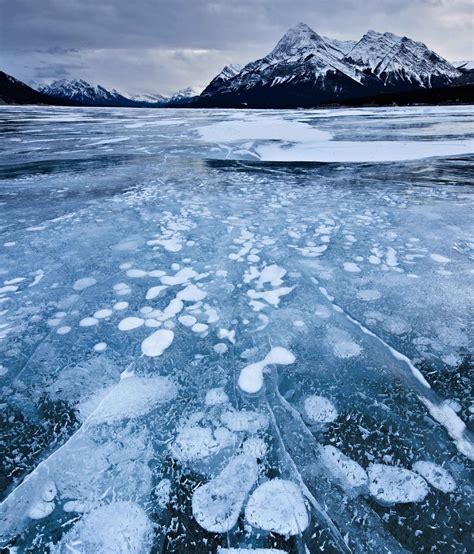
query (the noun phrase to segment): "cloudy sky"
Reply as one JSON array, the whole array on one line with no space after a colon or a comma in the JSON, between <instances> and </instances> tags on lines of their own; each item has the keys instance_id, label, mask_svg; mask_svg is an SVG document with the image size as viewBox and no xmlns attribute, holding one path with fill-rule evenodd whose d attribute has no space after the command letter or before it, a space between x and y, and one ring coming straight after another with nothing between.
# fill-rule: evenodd
<instances>
[{"instance_id":1,"label":"cloudy sky","mask_svg":"<svg viewBox=\"0 0 474 554\"><path fill-rule=\"evenodd\" d=\"M302 20L320 34L342 39L356 39L369 29L389 31L422 41L449 60L473 59L473 5L471 0L0 0L0 69L28 82L49 81L60 78L80 78L131 93L168 93L187 86L204 87L226 63L244 63L267 54L286 30Z\"/></svg>"}]
</instances>

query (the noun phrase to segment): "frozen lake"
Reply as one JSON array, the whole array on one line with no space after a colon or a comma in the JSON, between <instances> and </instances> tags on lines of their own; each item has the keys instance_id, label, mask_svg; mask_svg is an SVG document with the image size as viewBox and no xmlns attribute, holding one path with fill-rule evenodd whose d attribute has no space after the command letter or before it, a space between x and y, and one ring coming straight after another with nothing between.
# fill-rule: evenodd
<instances>
[{"instance_id":1,"label":"frozen lake","mask_svg":"<svg viewBox=\"0 0 474 554\"><path fill-rule=\"evenodd\" d=\"M148 110L0 107L0 499L0 544L14 552L146 553L327 552L469 552L473 500L472 479L474 408L472 401L474 286L474 115L471 107L348 109L308 111Z\"/></svg>"}]
</instances>

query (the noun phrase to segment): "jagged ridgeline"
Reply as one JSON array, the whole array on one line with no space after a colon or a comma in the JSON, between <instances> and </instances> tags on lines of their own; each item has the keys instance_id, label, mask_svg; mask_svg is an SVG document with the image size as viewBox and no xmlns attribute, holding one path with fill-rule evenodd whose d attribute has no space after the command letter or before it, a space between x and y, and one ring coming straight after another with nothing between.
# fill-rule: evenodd
<instances>
[{"instance_id":1,"label":"jagged ridgeline","mask_svg":"<svg viewBox=\"0 0 474 554\"><path fill-rule=\"evenodd\" d=\"M358 41L343 41L321 36L305 24L300 23L286 33L267 56L249 63L242 68L235 66L226 66L222 72L212 80L195 103L202 106L243 107L310 107L322 104L357 102L358 99L374 102L377 96L380 103L420 101L436 102L436 97L430 91L447 88L451 91L442 100L462 95L467 99L468 91L458 91L458 86L472 84L472 79L466 79L467 69L459 69L428 48L425 44L387 32L382 34L370 30ZM473 97L471 89L469 98Z\"/></svg>"}]
</instances>

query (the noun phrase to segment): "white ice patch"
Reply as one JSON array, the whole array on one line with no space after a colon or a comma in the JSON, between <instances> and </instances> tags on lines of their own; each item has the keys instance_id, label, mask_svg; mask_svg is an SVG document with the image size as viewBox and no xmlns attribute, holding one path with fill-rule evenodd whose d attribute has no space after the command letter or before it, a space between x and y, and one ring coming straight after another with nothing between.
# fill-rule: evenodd
<instances>
[{"instance_id":1,"label":"white ice patch","mask_svg":"<svg viewBox=\"0 0 474 554\"><path fill-rule=\"evenodd\" d=\"M286 143L290 141L298 142L328 141L332 136L330 133L316 129L307 124L296 121L292 121L274 117L254 117L256 116L240 120L223 121L204 127L200 127L198 131L203 141L208 142L226 143L233 142L255 140L280 140Z\"/></svg>"},{"instance_id":2,"label":"white ice patch","mask_svg":"<svg viewBox=\"0 0 474 554\"><path fill-rule=\"evenodd\" d=\"M102 352L106 350L107 349L107 345L105 342L101 342L94 345L94 351L98 352Z\"/></svg>"},{"instance_id":3,"label":"white ice patch","mask_svg":"<svg viewBox=\"0 0 474 554\"><path fill-rule=\"evenodd\" d=\"M132 502L116 501L97 508L86 514L61 538L60 542L51 549L51 554L62 554L66 552L90 554L94 553L141 554L150 550L153 542L153 525L142 508L137 504Z\"/></svg>"},{"instance_id":4,"label":"white ice patch","mask_svg":"<svg viewBox=\"0 0 474 554\"><path fill-rule=\"evenodd\" d=\"M457 448L461 453L472 461L474 461L474 446L471 440L465 435L466 425L456 413L447 401L440 404L436 404L424 397L420 396L418 397L427 408L431 416L442 425L443 425L450 436L455 442Z\"/></svg>"},{"instance_id":5,"label":"white ice patch","mask_svg":"<svg viewBox=\"0 0 474 554\"><path fill-rule=\"evenodd\" d=\"M279 305L281 297L287 295L292 292L295 287L283 287L267 291L258 292L253 289L247 291L248 296L253 300L263 300L269 304L276 307Z\"/></svg>"},{"instance_id":6,"label":"white ice patch","mask_svg":"<svg viewBox=\"0 0 474 554\"><path fill-rule=\"evenodd\" d=\"M103 319L107 318L111 316L113 312L111 309L106 308L98 310L94 313L94 317L97 319Z\"/></svg>"},{"instance_id":7,"label":"white ice patch","mask_svg":"<svg viewBox=\"0 0 474 554\"><path fill-rule=\"evenodd\" d=\"M337 358L346 359L354 357L359 356L362 351L361 347L356 343L350 340L338 340L333 346L333 353Z\"/></svg>"},{"instance_id":8,"label":"white ice patch","mask_svg":"<svg viewBox=\"0 0 474 554\"><path fill-rule=\"evenodd\" d=\"M194 284L190 284L182 290L177 294L177 298L184 301L189 302L197 302L206 298L207 294L201 289Z\"/></svg>"},{"instance_id":9,"label":"white ice patch","mask_svg":"<svg viewBox=\"0 0 474 554\"><path fill-rule=\"evenodd\" d=\"M113 286L113 287L115 294L119 296L127 295L131 293L131 288L125 283L118 283Z\"/></svg>"},{"instance_id":10,"label":"white ice patch","mask_svg":"<svg viewBox=\"0 0 474 554\"><path fill-rule=\"evenodd\" d=\"M218 343L213 346L213 350L217 353L219 354L223 354L228 351L228 346L224 343Z\"/></svg>"},{"instance_id":11,"label":"white ice patch","mask_svg":"<svg viewBox=\"0 0 474 554\"><path fill-rule=\"evenodd\" d=\"M367 290L362 290L358 291L356 295L358 299L367 302L379 300L381 298L381 294L378 290L372 289L365 289Z\"/></svg>"},{"instance_id":12,"label":"white ice patch","mask_svg":"<svg viewBox=\"0 0 474 554\"><path fill-rule=\"evenodd\" d=\"M133 317L128 317L120 321L118 327L120 331L130 331L136 329L140 327L144 324L144 319L131 316Z\"/></svg>"},{"instance_id":13,"label":"white ice patch","mask_svg":"<svg viewBox=\"0 0 474 554\"><path fill-rule=\"evenodd\" d=\"M353 262L345 262L344 264L343 262L343 267L346 272L355 273L359 273L361 270L357 264Z\"/></svg>"},{"instance_id":14,"label":"white ice patch","mask_svg":"<svg viewBox=\"0 0 474 554\"><path fill-rule=\"evenodd\" d=\"M214 430L208 427L190 425L182 428L175 440L170 447L171 454L177 460L181 462L190 462L207 458L219 452L224 449L235 445L236 435L224 427L221 427Z\"/></svg>"},{"instance_id":15,"label":"white ice patch","mask_svg":"<svg viewBox=\"0 0 474 554\"><path fill-rule=\"evenodd\" d=\"M326 319L330 318L331 314L330 309L325 306L321 304L317 304L314 310L314 314L318 317L322 319Z\"/></svg>"},{"instance_id":16,"label":"white ice patch","mask_svg":"<svg viewBox=\"0 0 474 554\"><path fill-rule=\"evenodd\" d=\"M426 481L418 474L404 468L375 463L370 465L368 469L369 483L369 488L370 494L383 504L420 502L424 500L429 491Z\"/></svg>"},{"instance_id":17,"label":"white ice patch","mask_svg":"<svg viewBox=\"0 0 474 554\"><path fill-rule=\"evenodd\" d=\"M196 317L195 317L191 315L183 315L178 318L179 322L186 327L191 327L195 325L197 321Z\"/></svg>"},{"instance_id":18,"label":"white ice patch","mask_svg":"<svg viewBox=\"0 0 474 554\"><path fill-rule=\"evenodd\" d=\"M147 291L146 296L146 300L151 300L157 298L161 293L163 291L167 289L167 286L163 285L159 285L161 286L156 286L152 287Z\"/></svg>"},{"instance_id":19,"label":"white ice patch","mask_svg":"<svg viewBox=\"0 0 474 554\"><path fill-rule=\"evenodd\" d=\"M93 424L106 423L111 423L125 419L135 418L146 414L152 410L159 404L167 403L176 397L177 391L176 385L171 381L164 377L158 377L144 378L136 376L132 376L121 379L100 402L97 408L90 417L89 422Z\"/></svg>"},{"instance_id":20,"label":"white ice patch","mask_svg":"<svg viewBox=\"0 0 474 554\"><path fill-rule=\"evenodd\" d=\"M84 278L79 279L73 284L73 289L77 291L81 291L86 289L96 284L97 280L91 277L86 277Z\"/></svg>"},{"instance_id":21,"label":"white ice patch","mask_svg":"<svg viewBox=\"0 0 474 554\"><path fill-rule=\"evenodd\" d=\"M430 255L431 259L437 263L444 264L449 263L451 260L448 258L439 254L433 253L431 254Z\"/></svg>"},{"instance_id":22,"label":"white ice patch","mask_svg":"<svg viewBox=\"0 0 474 554\"><path fill-rule=\"evenodd\" d=\"M420 475L431 485L435 488L445 493L453 492L456 488L456 482L449 472L442 467L434 463L426 461L418 461L413 466L413 470Z\"/></svg>"},{"instance_id":23,"label":"white ice patch","mask_svg":"<svg viewBox=\"0 0 474 554\"><path fill-rule=\"evenodd\" d=\"M334 479L348 492L367 486L368 480L366 471L356 462L352 460L338 449L330 445L327 445L322 448L321 454L321 458L327 469Z\"/></svg>"},{"instance_id":24,"label":"white ice patch","mask_svg":"<svg viewBox=\"0 0 474 554\"><path fill-rule=\"evenodd\" d=\"M274 347L271 350L263 360L256 362L245 367L241 370L238 381L240 389L249 394L253 394L259 392L263 385L263 373L266 367L271 364L280 365L288 365L294 363L296 357L289 351L282 347Z\"/></svg>"},{"instance_id":25,"label":"white ice patch","mask_svg":"<svg viewBox=\"0 0 474 554\"><path fill-rule=\"evenodd\" d=\"M289 148L283 144L271 144L259 145L255 149L261 160L268 161L297 162L378 162L407 161L439 156L443 157L474 153L474 140L400 141L361 141L357 142L343 141L316 141L309 144L300 139L298 143Z\"/></svg>"},{"instance_id":26,"label":"white ice patch","mask_svg":"<svg viewBox=\"0 0 474 554\"><path fill-rule=\"evenodd\" d=\"M229 531L236 525L244 502L250 490L258 478L258 470L255 458L242 454L231 461L222 471L219 475L204 485L196 489L192 498L192 509L194 517L201 527L210 532L219 533L225 533Z\"/></svg>"},{"instance_id":27,"label":"white ice patch","mask_svg":"<svg viewBox=\"0 0 474 554\"><path fill-rule=\"evenodd\" d=\"M272 479L262 484L252 493L246 507L245 514L249 524L260 529L285 535L295 535L303 532L309 524L309 519L305 504L304 498L298 485L290 481L281 479Z\"/></svg>"},{"instance_id":28,"label":"white ice patch","mask_svg":"<svg viewBox=\"0 0 474 554\"><path fill-rule=\"evenodd\" d=\"M35 520L42 519L51 514L55 507L55 503L53 501L57 494L57 489L55 483L47 477L40 485L35 495L31 500L31 504L28 510L28 517Z\"/></svg>"},{"instance_id":29,"label":"white ice patch","mask_svg":"<svg viewBox=\"0 0 474 554\"><path fill-rule=\"evenodd\" d=\"M219 388L214 388L207 391L205 398L205 404L208 406L220 405L229 402L229 398L222 387L217 387Z\"/></svg>"},{"instance_id":30,"label":"white ice patch","mask_svg":"<svg viewBox=\"0 0 474 554\"><path fill-rule=\"evenodd\" d=\"M174 276L170 276L166 275L162 276L160 280L161 280L162 284L172 286L180 285L185 283L190 280L195 278L199 275L196 271L191 268L183 268L177 272Z\"/></svg>"},{"instance_id":31,"label":"white ice patch","mask_svg":"<svg viewBox=\"0 0 474 554\"><path fill-rule=\"evenodd\" d=\"M142 353L146 356L150 357L154 357L161 356L166 349L170 346L173 341L174 337L174 332L168 329L163 329L155 332L147 338L143 340L141 347Z\"/></svg>"},{"instance_id":32,"label":"white ice patch","mask_svg":"<svg viewBox=\"0 0 474 554\"><path fill-rule=\"evenodd\" d=\"M224 412L221 416L221 422L230 430L234 432L243 432L256 433L267 428L269 423L269 418L266 414L245 410L233 411Z\"/></svg>"},{"instance_id":33,"label":"white ice patch","mask_svg":"<svg viewBox=\"0 0 474 554\"><path fill-rule=\"evenodd\" d=\"M192 326L191 330L196 333L203 333L207 331L208 327L208 325L203 323L197 323Z\"/></svg>"},{"instance_id":34,"label":"white ice patch","mask_svg":"<svg viewBox=\"0 0 474 554\"><path fill-rule=\"evenodd\" d=\"M304 412L309 420L315 423L329 423L335 420L338 416L337 410L333 403L328 399L322 396L316 395L310 395L304 401Z\"/></svg>"},{"instance_id":35,"label":"white ice patch","mask_svg":"<svg viewBox=\"0 0 474 554\"><path fill-rule=\"evenodd\" d=\"M83 318L79 323L80 326L83 327L89 327L94 326L98 324L98 319L97 319L93 317L85 317L87 318Z\"/></svg>"},{"instance_id":36,"label":"white ice patch","mask_svg":"<svg viewBox=\"0 0 474 554\"><path fill-rule=\"evenodd\" d=\"M285 269L275 264L267 266L260 272L257 283L258 287L263 287L266 283L270 283L274 287L280 286L283 282L283 278L286 273Z\"/></svg>"},{"instance_id":37,"label":"white ice patch","mask_svg":"<svg viewBox=\"0 0 474 554\"><path fill-rule=\"evenodd\" d=\"M143 278L147 276L148 272L144 270L136 268L133 268L126 271L126 275L130 278Z\"/></svg>"}]
</instances>

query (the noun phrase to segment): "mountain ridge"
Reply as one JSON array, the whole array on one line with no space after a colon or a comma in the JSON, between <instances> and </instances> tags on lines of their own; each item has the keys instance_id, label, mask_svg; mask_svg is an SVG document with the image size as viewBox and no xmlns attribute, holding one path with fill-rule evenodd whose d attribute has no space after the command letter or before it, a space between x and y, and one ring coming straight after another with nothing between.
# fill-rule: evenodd
<instances>
[{"instance_id":1,"label":"mountain ridge","mask_svg":"<svg viewBox=\"0 0 474 554\"><path fill-rule=\"evenodd\" d=\"M387 32L381 33L371 30L364 34L359 41L340 41L321 36L304 23L300 23L287 31L269 54L244 66L240 72L216 86L208 85L195 104L210 107L275 107L280 108L313 107L323 104L352 101L358 98L382 96L434 88L455 86L464 73L422 43Z\"/></svg>"}]
</instances>

